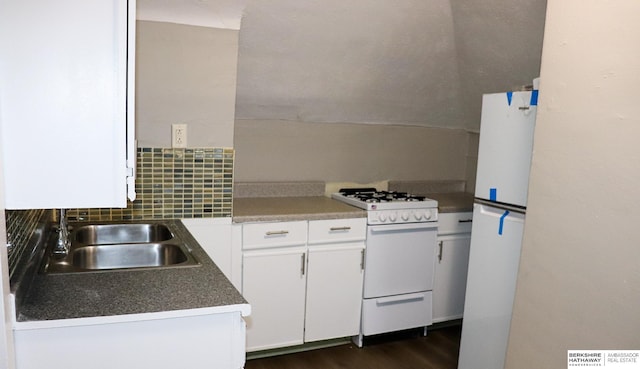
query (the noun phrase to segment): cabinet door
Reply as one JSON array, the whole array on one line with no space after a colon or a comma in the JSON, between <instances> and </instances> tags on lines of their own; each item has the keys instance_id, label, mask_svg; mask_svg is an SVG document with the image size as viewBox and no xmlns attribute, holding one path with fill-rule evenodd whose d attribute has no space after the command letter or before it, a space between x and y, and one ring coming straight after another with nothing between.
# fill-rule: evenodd
<instances>
[{"instance_id":1,"label":"cabinet door","mask_svg":"<svg viewBox=\"0 0 640 369\"><path fill-rule=\"evenodd\" d=\"M338 244L330 246L313 246L309 248L308 274L306 308L305 342L357 335L359 332L362 301L364 242L347 244Z\"/></svg>"},{"instance_id":2,"label":"cabinet door","mask_svg":"<svg viewBox=\"0 0 640 369\"><path fill-rule=\"evenodd\" d=\"M132 173L135 166L133 109L133 67L134 50L135 0L100 0L16 1L0 0L0 105L1 143L4 166L6 207L12 209L94 207L127 207L127 182L133 187Z\"/></svg>"},{"instance_id":3,"label":"cabinet door","mask_svg":"<svg viewBox=\"0 0 640 369\"><path fill-rule=\"evenodd\" d=\"M438 246L436 250L436 257L435 272L433 294L433 323L462 318L464 309L464 305L470 244L471 237L470 233L450 236L440 236L438 239Z\"/></svg>"},{"instance_id":4,"label":"cabinet door","mask_svg":"<svg viewBox=\"0 0 640 369\"><path fill-rule=\"evenodd\" d=\"M243 295L250 304L252 309L251 315L246 318L247 326L247 351L254 351L295 345L303 343L306 276L306 247L294 247L288 248L243 252Z\"/></svg>"}]
</instances>

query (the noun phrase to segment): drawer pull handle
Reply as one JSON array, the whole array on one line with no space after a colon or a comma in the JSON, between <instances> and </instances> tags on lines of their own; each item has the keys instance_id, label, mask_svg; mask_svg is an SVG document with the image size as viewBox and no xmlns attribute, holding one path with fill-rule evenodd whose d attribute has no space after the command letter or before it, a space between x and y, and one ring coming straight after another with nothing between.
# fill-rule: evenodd
<instances>
[{"instance_id":1,"label":"drawer pull handle","mask_svg":"<svg viewBox=\"0 0 640 369\"><path fill-rule=\"evenodd\" d=\"M472 221L472 219L461 219L457 221L460 223L471 223Z\"/></svg>"},{"instance_id":2,"label":"drawer pull handle","mask_svg":"<svg viewBox=\"0 0 640 369\"><path fill-rule=\"evenodd\" d=\"M283 235L285 235L289 233L289 231L285 230L281 230L279 231L268 231L266 232L266 236Z\"/></svg>"},{"instance_id":3,"label":"drawer pull handle","mask_svg":"<svg viewBox=\"0 0 640 369\"><path fill-rule=\"evenodd\" d=\"M341 227L332 227L331 226L330 231L334 232L335 231L348 231L352 228L348 226L343 226Z\"/></svg>"},{"instance_id":4,"label":"drawer pull handle","mask_svg":"<svg viewBox=\"0 0 640 369\"><path fill-rule=\"evenodd\" d=\"M301 256L301 277L304 277L306 270L306 255L304 252Z\"/></svg>"},{"instance_id":5,"label":"drawer pull handle","mask_svg":"<svg viewBox=\"0 0 640 369\"><path fill-rule=\"evenodd\" d=\"M438 258L438 262L441 263L443 255L443 242L445 241L439 241L439 249Z\"/></svg>"},{"instance_id":6,"label":"drawer pull handle","mask_svg":"<svg viewBox=\"0 0 640 369\"><path fill-rule=\"evenodd\" d=\"M406 303L416 301L424 300L425 296L421 293L414 293L416 294L411 294L396 296L380 298L376 299L376 305L383 305L401 303Z\"/></svg>"}]
</instances>

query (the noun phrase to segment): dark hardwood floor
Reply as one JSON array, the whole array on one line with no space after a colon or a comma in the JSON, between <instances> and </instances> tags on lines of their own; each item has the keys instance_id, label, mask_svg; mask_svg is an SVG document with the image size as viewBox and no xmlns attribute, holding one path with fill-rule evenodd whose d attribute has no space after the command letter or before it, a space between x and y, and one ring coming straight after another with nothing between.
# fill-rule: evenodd
<instances>
[{"instance_id":1,"label":"dark hardwood floor","mask_svg":"<svg viewBox=\"0 0 640 369\"><path fill-rule=\"evenodd\" d=\"M366 341L364 348L358 348L353 344L349 344L284 355L247 360L245 369L341 369L345 368L390 369L453 369L457 367L461 329L460 325L430 329L426 337L420 336L417 331L407 332L400 334L373 337Z\"/></svg>"}]
</instances>

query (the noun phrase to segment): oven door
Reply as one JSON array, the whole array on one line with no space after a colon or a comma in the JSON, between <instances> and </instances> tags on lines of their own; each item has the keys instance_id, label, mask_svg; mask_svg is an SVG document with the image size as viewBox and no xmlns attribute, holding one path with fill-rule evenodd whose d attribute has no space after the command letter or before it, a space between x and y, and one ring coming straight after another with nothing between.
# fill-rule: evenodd
<instances>
[{"instance_id":1,"label":"oven door","mask_svg":"<svg viewBox=\"0 0 640 369\"><path fill-rule=\"evenodd\" d=\"M438 222L418 223L368 226L366 253L365 259L364 298L373 298L432 290L434 274L436 242Z\"/></svg>"}]
</instances>

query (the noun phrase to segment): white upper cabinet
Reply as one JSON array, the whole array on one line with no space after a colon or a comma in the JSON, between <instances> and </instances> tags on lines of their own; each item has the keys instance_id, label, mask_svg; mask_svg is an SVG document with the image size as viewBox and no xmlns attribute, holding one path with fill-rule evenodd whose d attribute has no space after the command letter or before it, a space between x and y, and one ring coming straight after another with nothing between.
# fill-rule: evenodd
<instances>
[{"instance_id":1,"label":"white upper cabinet","mask_svg":"<svg viewBox=\"0 0 640 369\"><path fill-rule=\"evenodd\" d=\"M0 0L0 127L6 209L100 207L127 207L127 197L133 201L136 156L134 131L135 1L131 0L32 0L26 1Z\"/></svg>"}]
</instances>

